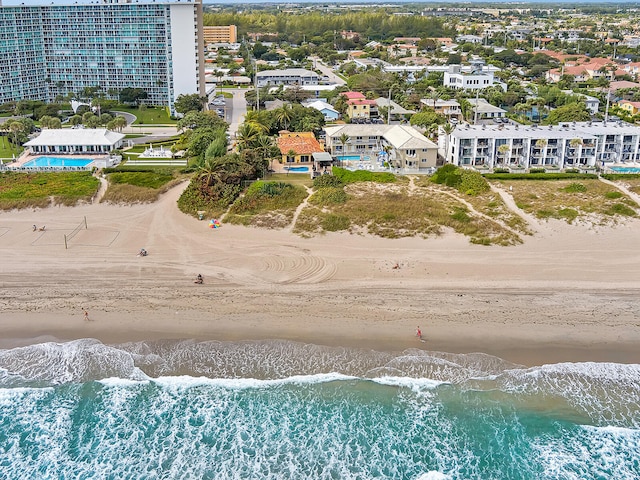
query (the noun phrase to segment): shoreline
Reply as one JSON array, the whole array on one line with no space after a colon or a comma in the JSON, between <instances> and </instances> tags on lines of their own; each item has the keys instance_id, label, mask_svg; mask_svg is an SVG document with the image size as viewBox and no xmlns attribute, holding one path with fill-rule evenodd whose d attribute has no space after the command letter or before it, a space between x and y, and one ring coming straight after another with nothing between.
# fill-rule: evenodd
<instances>
[{"instance_id":1,"label":"shoreline","mask_svg":"<svg viewBox=\"0 0 640 480\"><path fill-rule=\"evenodd\" d=\"M519 291L504 292L499 296L488 292L460 296L456 290L434 293L431 300L449 312L437 314L433 307L421 308L413 304L418 299L405 293L395 300L388 295L383 297L384 307L378 306L376 316L368 314L370 302L381 301L381 292L359 292L364 305L348 308L351 297L343 299L344 309L337 309L337 301L322 308L323 298L306 298L308 309L290 309L296 303L295 294L275 297L270 308L256 308L255 298L265 294L257 292L238 292L222 301L220 289L202 289L194 297L186 287L176 290L174 297L163 300L163 288L152 298L133 297L118 309L102 304L90 295L82 301L61 295L58 301L74 307L26 312L0 312L0 327L4 331L0 346L5 349L49 341L61 343L84 338L94 338L110 346L131 342L191 340L198 342L215 341L228 342L284 340L334 347L356 348L387 352L396 352L414 349L452 353L483 353L529 367L550 363L589 362L640 363L638 328L627 329L625 325L634 321L632 313L601 325L598 313L591 313L592 319L587 322L584 309L571 313L567 310L560 316L551 313L556 307L568 304L573 308L593 301L614 310L616 304L632 309L636 303L632 294L604 293L558 293L533 300L530 294ZM95 307L89 310L91 320L86 322L81 314L88 297ZM415 337L415 329L419 324L423 334L423 343ZM528 317L530 312L538 312L538 316ZM213 300L207 300L210 292Z\"/></svg>"},{"instance_id":2,"label":"shoreline","mask_svg":"<svg viewBox=\"0 0 640 480\"><path fill-rule=\"evenodd\" d=\"M95 338L108 344L166 339L224 340L228 341L282 339L332 346L368 348L381 351L399 351L416 348L454 353L482 352L529 366L567 361L603 361L640 364L640 252L637 247L638 219L613 227L594 228L551 221L535 225L536 234L517 247L488 247L470 244L466 237L449 233L429 239L407 238L393 240L337 233L303 239L286 230L267 230L228 225L212 230L203 222L178 212L175 202L186 185L176 186L153 204L122 206L95 204L0 212L0 324L5 348L44 338L60 339ZM65 250L64 239L86 216L88 228L79 230ZM414 334L419 324L427 341L421 344ZM204 275L204 285L193 285L196 274ZM45 232L33 232L32 224L48 226ZM93 321L85 322L81 311L86 307ZM146 258L136 256L142 246L150 253Z\"/></svg>"}]
</instances>

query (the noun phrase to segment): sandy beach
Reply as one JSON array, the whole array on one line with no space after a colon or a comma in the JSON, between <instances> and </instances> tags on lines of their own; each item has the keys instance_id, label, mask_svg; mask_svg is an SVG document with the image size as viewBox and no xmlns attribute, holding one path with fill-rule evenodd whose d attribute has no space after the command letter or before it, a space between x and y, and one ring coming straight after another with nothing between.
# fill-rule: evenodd
<instances>
[{"instance_id":1,"label":"sandy beach","mask_svg":"<svg viewBox=\"0 0 640 480\"><path fill-rule=\"evenodd\" d=\"M607 361L640 364L640 251L638 247L640 220L613 228L568 225L556 221L533 225L536 234L517 247L488 247L471 245L466 237L449 233L437 238L392 240L345 234L330 234L304 240L288 231L261 230L222 224L221 229L208 229L208 223L181 214L175 204L185 184L168 191L156 204L127 206L100 204L5 212L0 213L0 349L54 339L60 341L89 337L108 343L161 339L244 340L280 338L325 345L342 345L394 351L412 348L452 352L483 352L527 365L571 361ZM64 240L86 217L87 225L65 244ZM414 333L419 324L425 339L421 343ZM198 272L204 276L204 285L193 284ZM145 258L136 255L143 246L150 254ZM32 230L33 225L46 226L45 232ZM84 321L83 308L89 311L90 321Z\"/></svg>"}]
</instances>

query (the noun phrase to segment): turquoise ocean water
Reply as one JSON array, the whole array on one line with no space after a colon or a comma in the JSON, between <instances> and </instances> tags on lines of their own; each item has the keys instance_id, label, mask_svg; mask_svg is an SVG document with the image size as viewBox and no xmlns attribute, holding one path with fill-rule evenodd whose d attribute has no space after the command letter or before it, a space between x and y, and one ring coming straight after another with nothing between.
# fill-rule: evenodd
<instances>
[{"instance_id":1,"label":"turquoise ocean water","mask_svg":"<svg viewBox=\"0 0 640 480\"><path fill-rule=\"evenodd\" d=\"M640 365L597 363L557 364L526 368L483 354L460 355L413 350L394 354L280 341L248 342L177 342L135 343L111 346L89 339L65 343L48 343L0 351L0 478L13 479L404 479L640 479Z\"/></svg>"}]
</instances>

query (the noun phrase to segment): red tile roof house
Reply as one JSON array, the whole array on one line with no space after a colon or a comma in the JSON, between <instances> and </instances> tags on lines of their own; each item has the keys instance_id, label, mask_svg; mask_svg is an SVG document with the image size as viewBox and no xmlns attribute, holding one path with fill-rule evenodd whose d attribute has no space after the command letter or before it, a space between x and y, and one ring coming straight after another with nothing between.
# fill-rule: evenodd
<instances>
[{"instance_id":1,"label":"red tile roof house","mask_svg":"<svg viewBox=\"0 0 640 480\"><path fill-rule=\"evenodd\" d=\"M317 140L312 132L290 132L282 131L279 138L277 140L277 144L280 150L282 157L282 163L287 164L305 164L313 162L312 154L325 151L323 147Z\"/></svg>"},{"instance_id":2,"label":"red tile roof house","mask_svg":"<svg viewBox=\"0 0 640 480\"><path fill-rule=\"evenodd\" d=\"M347 100L360 99L366 99L365 95L360 92L350 91L346 92L342 92L341 95L345 97Z\"/></svg>"},{"instance_id":3,"label":"red tile roof house","mask_svg":"<svg viewBox=\"0 0 640 480\"><path fill-rule=\"evenodd\" d=\"M372 111L377 111L377 103L373 100L369 100L362 98L355 99L351 99L346 102L348 107L347 110L347 114L349 118L371 118Z\"/></svg>"}]
</instances>

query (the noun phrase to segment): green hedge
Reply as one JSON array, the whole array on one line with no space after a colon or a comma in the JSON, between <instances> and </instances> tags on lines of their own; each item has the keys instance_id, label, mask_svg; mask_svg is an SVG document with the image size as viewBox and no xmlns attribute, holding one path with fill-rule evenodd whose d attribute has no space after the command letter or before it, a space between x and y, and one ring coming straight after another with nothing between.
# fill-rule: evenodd
<instances>
[{"instance_id":1,"label":"green hedge","mask_svg":"<svg viewBox=\"0 0 640 480\"><path fill-rule=\"evenodd\" d=\"M486 179L493 180L559 180L582 179L596 179L599 177L595 174L575 173L536 173L532 174L524 173L492 173L483 175Z\"/></svg>"},{"instance_id":2,"label":"green hedge","mask_svg":"<svg viewBox=\"0 0 640 480\"><path fill-rule=\"evenodd\" d=\"M604 174L600 176L603 178L612 181L626 179L636 179L640 178L640 174L632 173L623 174L625 173L619 173L621 174Z\"/></svg>"},{"instance_id":3,"label":"green hedge","mask_svg":"<svg viewBox=\"0 0 640 480\"><path fill-rule=\"evenodd\" d=\"M337 167L333 167L332 170L333 175L345 184L361 182L392 183L396 182L397 178L394 174L386 172L373 172L365 170L360 170L352 171Z\"/></svg>"}]
</instances>

